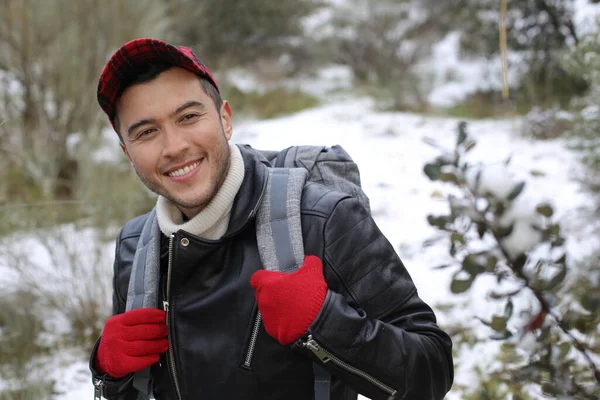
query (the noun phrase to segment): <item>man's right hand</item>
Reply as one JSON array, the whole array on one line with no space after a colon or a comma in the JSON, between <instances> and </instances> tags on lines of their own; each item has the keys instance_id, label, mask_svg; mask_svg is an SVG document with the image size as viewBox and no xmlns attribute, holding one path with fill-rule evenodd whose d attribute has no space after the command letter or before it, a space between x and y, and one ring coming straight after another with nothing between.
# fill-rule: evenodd
<instances>
[{"instance_id":1,"label":"man's right hand","mask_svg":"<svg viewBox=\"0 0 600 400\"><path fill-rule=\"evenodd\" d=\"M168 348L166 314L164 310L146 308L132 310L125 313L113 316L106 321L99 345L95 364L98 372L107 374L115 378L120 378L143 369L157 363L160 359L160 354L166 352Z\"/></svg>"}]
</instances>

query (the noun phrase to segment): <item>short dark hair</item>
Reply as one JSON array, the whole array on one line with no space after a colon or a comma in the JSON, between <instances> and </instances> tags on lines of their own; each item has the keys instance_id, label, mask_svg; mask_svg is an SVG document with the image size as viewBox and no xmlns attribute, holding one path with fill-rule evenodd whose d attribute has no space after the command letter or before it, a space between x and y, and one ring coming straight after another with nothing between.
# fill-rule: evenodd
<instances>
[{"instance_id":1,"label":"short dark hair","mask_svg":"<svg viewBox=\"0 0 600 400\"><path fill-rule=\"evenodd\" d=\"M118 100L126 89L134 85L149 82L156 78L160 74L175 66L166 63L156 62L146 64L142 70L141 70L125 83L116 98ZM199 75L197 75L201 87L206 95L208 95L212 100L218 112L221 108L223 101L218 90L210 81ZM119 130L119 121L116 109L111 121L122 143L124 141Z\"/></svg>"}]
</instances>

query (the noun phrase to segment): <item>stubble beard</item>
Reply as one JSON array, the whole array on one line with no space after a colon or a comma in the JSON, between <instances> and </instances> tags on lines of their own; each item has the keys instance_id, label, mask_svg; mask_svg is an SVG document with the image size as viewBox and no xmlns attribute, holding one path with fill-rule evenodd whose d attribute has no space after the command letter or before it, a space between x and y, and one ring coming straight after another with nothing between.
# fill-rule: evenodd
<instances>
[{"instance_id":1,"label":"stubble beard","mask_svg":"<svg viewBox=\"0 0 600 400\"><path fill-rule=\"evenodd\" d=\"M225 135L223 126L221 124L221 135L222 143L218 150L213 154L215 175L214 177L208 177L206 189L196 197L200 198L187 201L180 197L174 195L168 191L155 179L146 175L135 169L136 173L144 185L150 190L156 194L164 197L177 206L183 211L184 209L189 210L194 209L199 211L205 208L212 200L224 182L228 173L231 161L231 151Z\"/></svg>"}]
</instances>

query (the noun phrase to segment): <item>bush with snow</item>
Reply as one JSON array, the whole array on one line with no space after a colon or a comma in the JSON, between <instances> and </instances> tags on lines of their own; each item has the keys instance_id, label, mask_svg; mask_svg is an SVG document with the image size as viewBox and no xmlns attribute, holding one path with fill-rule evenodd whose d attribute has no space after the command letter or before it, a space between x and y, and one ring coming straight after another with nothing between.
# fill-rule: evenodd
<instances>
[{"instance_id":1,"label":"bush with snow","mask_svg":"<svg viewBox=\"0 0 600 400\"><path fill-rule=\"evenodd\" d=\"M600 379L598 360L600 353L600 274L578 278L571 267L560 225L555 221L553 205L546 203L537 204L523 195L526 181L517 182L509 171L510 158L504 165L490 167L468 163L468 154L477 143L467 134L466 123L460 123L455 149L442 151L442 155L424 166L424 173L433 181L440 181L451 185L448 194L448 212L440 215L429 215L428 222L444 234L453 262L439 267L456 269L449 289L458 296L470 290L476 280L491 275L497 283L487 294L491 309L497 309L498 302L503 304L503 310L479 321L490 330L489 340L503 340L498 362L487 371L479 386L468 398L479 398L483 394L488 398L527 398L535 392L548 396L595 400ZM461 337L454 336L457 345L480 340L466 334L466 328L455 330Z\"/></svg>"}]
</instances>

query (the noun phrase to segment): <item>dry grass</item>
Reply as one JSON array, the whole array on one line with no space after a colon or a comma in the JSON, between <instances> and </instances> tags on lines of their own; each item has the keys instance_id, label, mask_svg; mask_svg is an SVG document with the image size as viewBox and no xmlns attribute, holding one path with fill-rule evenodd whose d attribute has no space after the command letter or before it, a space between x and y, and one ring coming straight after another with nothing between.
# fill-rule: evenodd
<instances>
[{"instance_id":1,"label":"dry grass","mask_svg":"<svg viewBox=\"0 0 600 400\"><path fill-rule=\"evenodd\" d=\"M17 291L8 295L4 294L0 299L0 327L1 331L0 340L0 369L3 385L7 387L0 392L0 400L15 400L44 399L49 398L53 390L53 382L39 378L40 374L35 374L39 369L40 358L49 353L50 349L39 340L44 333L44 324L39 312L40 299L35 295L26 291Z\"/></svg>"}]
</instances>

